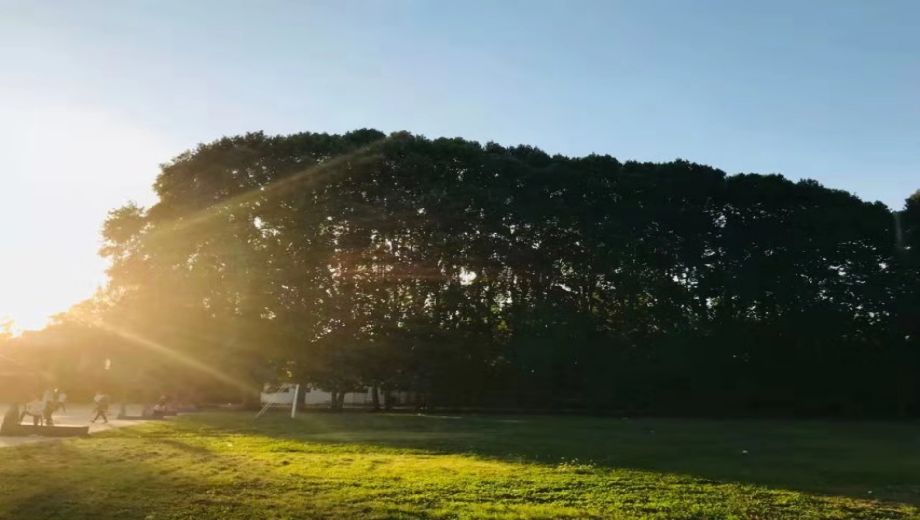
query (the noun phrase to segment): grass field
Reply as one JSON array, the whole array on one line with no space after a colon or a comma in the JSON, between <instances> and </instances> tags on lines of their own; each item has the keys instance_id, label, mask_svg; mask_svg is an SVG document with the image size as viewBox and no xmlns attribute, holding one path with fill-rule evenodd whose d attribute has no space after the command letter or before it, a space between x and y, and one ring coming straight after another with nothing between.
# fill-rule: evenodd
<instances>
[{"instance_id":1,"label":"grass field","mask_svg":"<svg viewBox=\"0 0 920 520\"><path fill-rule=\"evenodd\" d=\"M444 416L311 413L292 421L279 414L256 420L244 413L208 413L108 432L88 438L0 449L0 519L72 519L329 518L463 518L580 517L635 518L920 518L920 424L736 421L640 420L605 418L521 416Z\"/></svg>"}]
</instances>

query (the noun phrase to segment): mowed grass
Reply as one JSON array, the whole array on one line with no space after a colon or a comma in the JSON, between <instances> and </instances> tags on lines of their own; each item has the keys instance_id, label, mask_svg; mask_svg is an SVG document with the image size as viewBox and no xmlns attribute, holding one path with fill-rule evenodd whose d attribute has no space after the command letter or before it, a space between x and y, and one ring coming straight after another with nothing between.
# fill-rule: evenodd
<instances>
[{"instance_id":1,"label":"mowed grass","mask_svg":"<svg viewBox=\"0 0 920 520\"><path fill-rule=\"evenodd\" d=\"M920 424L753 421L639 420L579 417L394 415L309 413L292 420L279 413L256 420L248 413L203 413L77 439L0 450L0 518L7 519L395 518L880 518L920 518Z\"/></svg>"}]
</instances>

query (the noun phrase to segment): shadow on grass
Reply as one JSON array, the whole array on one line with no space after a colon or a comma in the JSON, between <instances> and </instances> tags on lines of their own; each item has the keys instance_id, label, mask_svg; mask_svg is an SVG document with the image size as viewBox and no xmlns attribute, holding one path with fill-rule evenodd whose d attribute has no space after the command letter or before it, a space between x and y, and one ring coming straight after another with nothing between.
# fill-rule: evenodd
<instances>
[{"instance_id":1,"label":"shadow on grass","mask_svg":"<svg viewBox=\"0 0 920 520\"><path fill-rule=\"evenodd\" d=\"M189 474L178 464L151 464L150 455L158 455L168 462L173 457L182 464L188 464L187 454L191 452L208 459L217 459L205 450L177 441L163 442L152 452L131 454L123 443L107 442L108 433L97 439L30 445L4 451L5 460L0 468L3 490L0 499L0 519L87 519L100 520L162 518L161 512L168 511L170 518L219 518L226 517L265 518L265 509L250 497L253 491L258 491L261 482L237 477L238 484L250 488L250 496L245 499L238 497L234 488L224 486L199 474Z\"/></svg>"},{"instance_id":2,"label":"shadow on grass","mask_svg":"<svg viewBox=\"0 0 920 520\"><path fill-rule=\"evenodd\" d=\"M752 484L773 488L860 499L877 499L920 506L920 429L917 424L802 421L735 420L725 421L533 416L376 415L363 413L343 414L307 413L293 421L275 414L256 421L243 414L218 414L190 417L179 423L180 427L240 432L287 440L352 445L369 445L402 450L418 450L448 454L464 454L507 461L547 464L580 464L601 468L618 468L687 475L710 481Z\"/></svg>"},{"instance_id":3,"label":"shadow on grass","mask_svg":"<svg viewBox=\"0 0 920 520\"><path fill-rule=\"evenodd\" d=\"M255 420L247 413L217 413L186 416L174 421L112 431L86 439L26 446L0 452L6 458L0 466L0 519L39 518L146 518L152 511L156 518L251 518L323 516L428 517L427 508L442 501L449 507L472 507L492 501L496 507L538 507L545 501L577 505L601 488L615 496L633 475L609 475L602 472L613 469L637 470L660 476L686 476L706 482L751 484L773 489L920 505L920 461L909 455L920 447L920 438L914 425L890 424L748 421L623 420L604 418L523 416L519 417L344 414L305 414L293 421L279 414ZM499 487L533 470L523 466L505 466L501 475L483 483L465 466L455 475L439 480L434 456L452 453L489 461L563 469L552 481L538 482L525 493ZM660 490L660 480L637 475L642 480L624 492L635 497L650 496L655 503L703 492L697 484ZM383 455L415 453L403 486L394 476L366 478ZM863 516L867 508L876 510L878 518L905 516L898 511L866 502L852 505L852 517ZM748 501L773 500L782 508L785 496L762 496ZM691 497L671 507L694 505ZM453 509L439 516L455 516L453 512L478 510ZM429 470L435 481L419 481ZM708 502L721 500L718 489ZM760 492L735 488L732 493ZM580 479L599 471L593 480Z\"/></svg>"}]
</instances>

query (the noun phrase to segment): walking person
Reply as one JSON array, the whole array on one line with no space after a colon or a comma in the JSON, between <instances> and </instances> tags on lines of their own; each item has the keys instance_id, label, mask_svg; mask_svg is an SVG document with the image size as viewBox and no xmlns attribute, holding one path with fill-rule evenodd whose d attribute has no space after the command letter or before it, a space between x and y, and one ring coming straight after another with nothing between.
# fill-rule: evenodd
<instances>
[{"instance_id":1,"label":"walking person","mask_svg":"<svg viewBox=\"0 0 920 520\"><path fill-rule=\"evenodd\" d=\"M94 423L100 418L102 418L104 423L108 424L107 414L109 403L109 396L98 390L94 398L95 410L94 408L95 415L91 422Z\"/></svg>"},{"instance_id":2,"label":"walking person","mask_svg":"<svg viewBox=\"0 0 920 520\"><path fill-rule=\"evenodd\" d=\"M46 392L42 405L42 415L44 420L44 424L48 426L54 426L53 415L57 407L57 402L55 393L51 392Z\"/></svg>"}]
</instances>

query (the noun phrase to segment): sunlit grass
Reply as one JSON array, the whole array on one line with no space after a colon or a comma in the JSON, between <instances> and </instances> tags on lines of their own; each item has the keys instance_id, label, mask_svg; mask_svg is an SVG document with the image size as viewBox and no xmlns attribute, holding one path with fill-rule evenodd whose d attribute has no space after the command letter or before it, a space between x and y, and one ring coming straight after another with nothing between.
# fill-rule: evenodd
<instances>
[{"instance_id":1,"label":"sunlit grass","mask_svg":"<svg viewBox=\"0 0 920 520\"><path fill-rule=\"evenodd\" d=\"M920 459L909 455L920 447L920 435L914 425L803 422L635 420L545 417L466 417L314 413L291 421L278 414L254 421L250 413L190 415L171 422L153 423L94 437L0 450L0 518L419 518L541 517L670 518L920 518Z\"/></svg>"}]
</instances>

